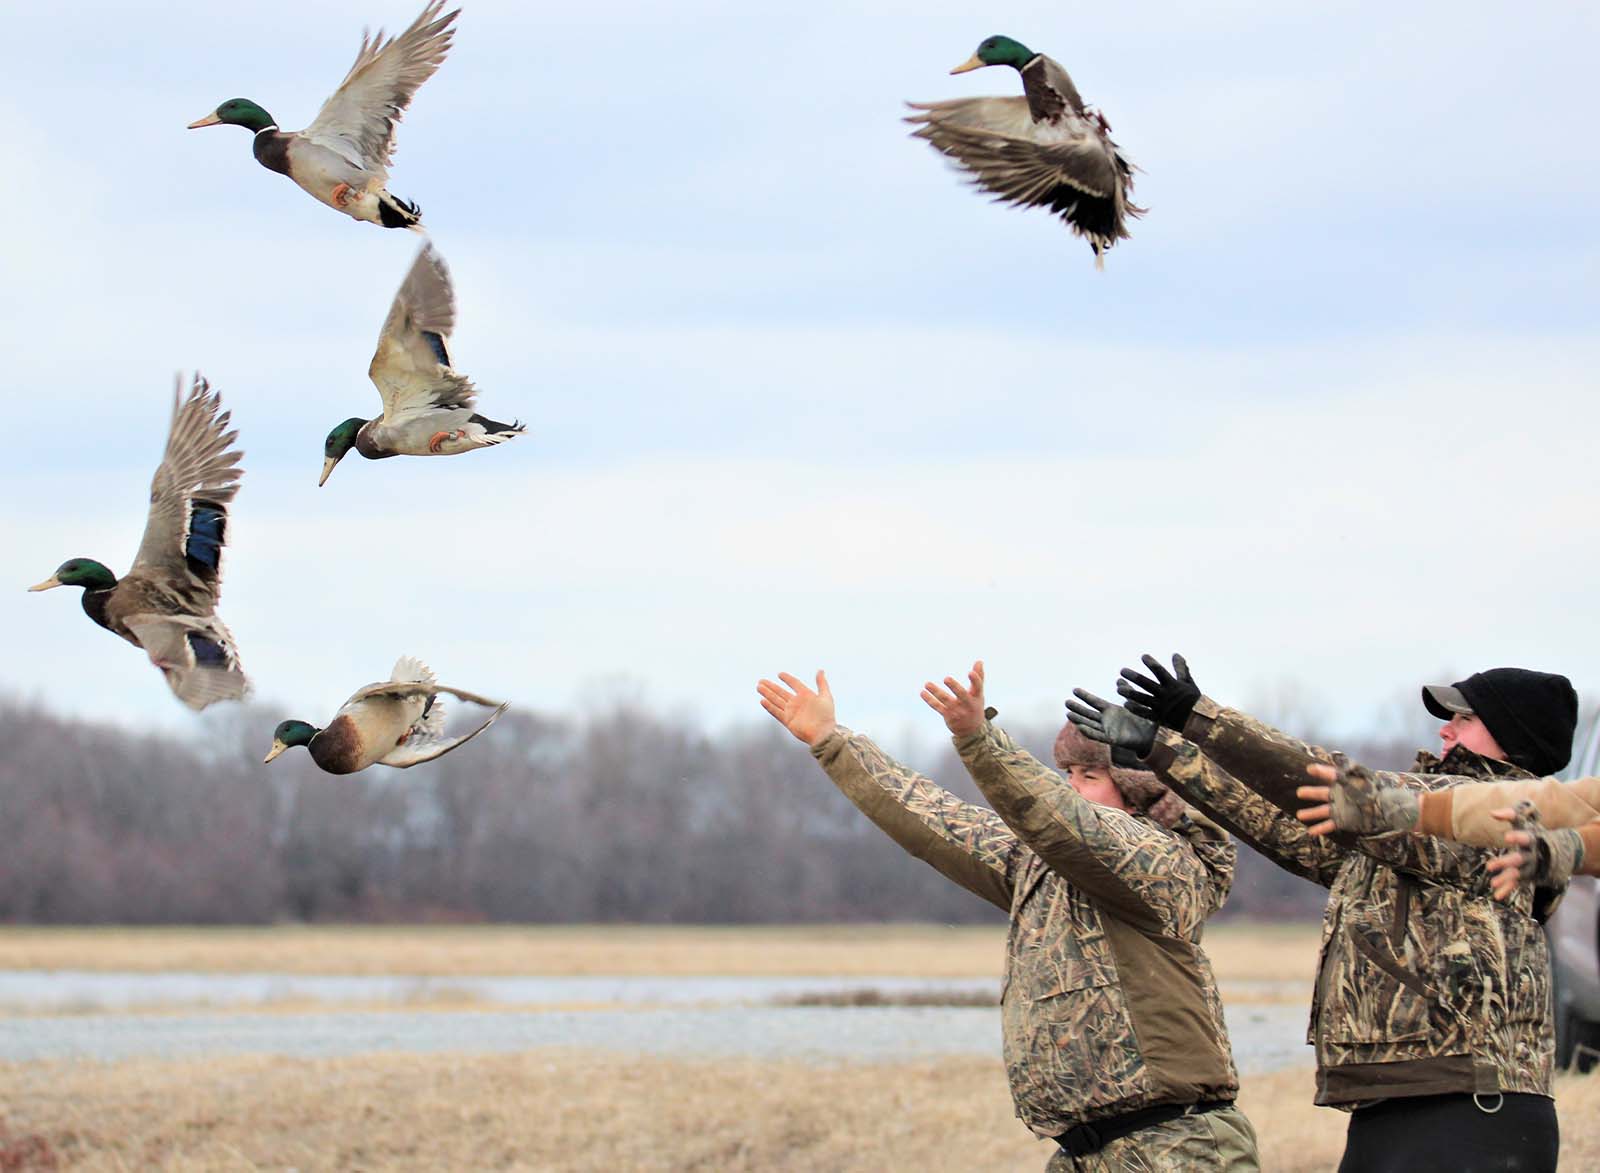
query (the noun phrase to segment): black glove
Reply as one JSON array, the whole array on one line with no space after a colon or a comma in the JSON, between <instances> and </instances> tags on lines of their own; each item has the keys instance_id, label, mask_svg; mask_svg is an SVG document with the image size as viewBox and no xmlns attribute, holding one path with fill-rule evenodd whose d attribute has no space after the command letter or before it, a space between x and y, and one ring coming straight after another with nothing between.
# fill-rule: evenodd
<instances>
[{"instance_id":1,"label":"black glove","mask_svg":"<svg viewBox=\"0 0 1600 1173\"><path fill-rule=\"evenodd\" d=\"M1147 769L1139 754L1135 751L1120 745L1111 745L1110 750L1110 757L1112 765L1120 768L1141 771Z\"/></svg>"},{"instance_id":2,"label":"black glove","mask_svg":"<svg viewBox=\"0 0 1600 1173\"><path fill-rule=\"evenodd\" d=\"M1085 736L1113 747L1112 755L1115 762L1118 747L1142 757L1152 750L1156 724L1122 707L1081 689L1074 689L1074 695L1078 700L1067 700L1068 718ZM1135 768L1143 768L1135 762Z\"/></svg>"},{"instance_id":3,"label":"black glove","mask_svg":"<svg viewBox=\"0 0 1600 1173\"><path fill-rule=\"evenodd\" d=\"M1174 673L1168 672L1158 660L1148 654L1141 657L1143 664L1155 675L1154 680L1132 669L1124 668L1117 683L1117 691L1125 700L1127 709L1135 715L1149 719L1173 731L1181 732L1201 694L1190 673L1185 658L1177 653L1173 657Z\"/></svg>"}]
</instances>

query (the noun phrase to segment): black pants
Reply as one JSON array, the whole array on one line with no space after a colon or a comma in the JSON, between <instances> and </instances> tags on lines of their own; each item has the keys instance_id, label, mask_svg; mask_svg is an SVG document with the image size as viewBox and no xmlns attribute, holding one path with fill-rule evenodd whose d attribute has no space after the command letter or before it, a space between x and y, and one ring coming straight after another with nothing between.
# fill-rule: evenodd
<instances>
[{"instance_id":1,"label":"black pants","mask_svg":"<svg viewBox=\"0 0 1600 1173\"><path fill-rule=\"evenodd\" d=\"M1460 1094L1390 1099L1352 1113L1340 1173L1555 1173L1559 1143L1558 1123L1552 1098L1532 1094L1505 1094L1499 1111L1490 1113L1477 1106L1491 1108L1503 1097Z\"/></svg>"}]
</instances>

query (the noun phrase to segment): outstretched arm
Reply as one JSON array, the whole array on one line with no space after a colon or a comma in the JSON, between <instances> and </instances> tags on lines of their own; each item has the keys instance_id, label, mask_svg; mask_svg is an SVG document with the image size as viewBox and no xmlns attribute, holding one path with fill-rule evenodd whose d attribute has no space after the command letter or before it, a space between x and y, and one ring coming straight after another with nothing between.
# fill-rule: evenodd
<instances>
[{"instance_id":1,"label":"outstretched arm","mask_svg":"<svg viewBox=\"0 0 1600 1173\"><path fill-rule=\"evenodd\" d=\"M1600 813L1584 799L1590 779L1568 784L1549 778L1485 782L1472 779L1370 771L1360 766L1312 765L1307 770L1313 783L1299 788L1300 799L1308 804L1297 816L1318 836L1343 831L1358 835L1360 848L1388 862L1388 853L1405 852L1424 864L1438 865L1438 856L1470 871L1483 864L1481 852L1466 853L1446 840L1479 848L1510 846L1513 850L1486 863L1494 894L1503 901L1515 893L1520 881L1538 873L1542 887L1553 876L1563 886L1572 873L1600 868ZM1555 813L1545 818L1541 798Z\"/></svg>"},{"instance_id":2,"label":"outstretched arm","mask_svg":"<svg viewBox=\"0 0 1600 1173\"><path fill-rule=\"evenodd\" d=\"M837 725L833 698L824 672L818 671L815 690L788 673L779 674L779 683L763 679L757 686L763 708L807 745L834 783L869 818L905 850L971 892L1009 912L1020 844L994 812L967 802L893 760L866 737Z\"/></svg>"},{"instance_id":3,"label":"outstretched arm","mask_svg":"<svg viewBox=\"0 0 1600 1173\"><path fill-rule=\"evenodd\" d=\"M1526 802L1534 803L1546 828L1580 827L1600 820L1600 778L1579 779L1569 783L1552 778L1487 781L1463 777L1426 777L1410 774L1374 774L1396 785L1431 786L1435 788L1415 794L1413 814L1406 828L1483 847L1501 846L1506 828L1494 812ZM1306 799L1328 798L1330 786L1304 788L1301 793ZM1332 771L1322 774L1322 782L1333 783ZM1312 812L1306 811L1300 817L1309 821Z\"/></svg>"},{"instance_id":4,"label":"outstretched arm","mask_svg":"<svg viewBox=\"0 0 1600 1173\"><path fill-rule=\"evenodd\" d=\"M949 676L942 687L929 682L922 698L944 718L965 766L1001 818L1049 867L1079 888L1104 910L1145 931L1187 936L1214 905L1207 888L1208 872L1182 841L1157 827L1086 799L1069 783L1018 746L985 719L982 662L975 664L966 685Z\"/></svg>"},{"instance_id":5,"label":"outstretched arm","mask_svg":"<svg viewBox=\"0 0 1600 1173\"><path fill-rule=\"evenodd\" d=\"M1131 712L1155 721L1195 745L1211 762L1260 795L1278 809L1293 815L1301 808L1295 792L1305 781L1305 767L1314 762L1331 762L1335 756L1328 751L1297 740L1235 710L1222 708L1200 692L1183 657L1175 654L1171 673L1150 654L1141 658L1150 675L1124 668L1117 686Z\"/></svg>"},{"instance_id":6,"label":"outstretched arm","mask_svg":"<svg viewBox=\"0 0 1600 1173\"><path fill-rule=\"evenodd\" d=\"M1077 699L1068 701L1069 718L1087 737L1140 754L1147 768L1193 806L1287 871L1330 887L1346 857L1346 849L1331 841L1315 838L1301 825L1250 789L1170 729L1159 728L1153 721L1080 689L1073 692Z\"/></svg>"}]
</instances>

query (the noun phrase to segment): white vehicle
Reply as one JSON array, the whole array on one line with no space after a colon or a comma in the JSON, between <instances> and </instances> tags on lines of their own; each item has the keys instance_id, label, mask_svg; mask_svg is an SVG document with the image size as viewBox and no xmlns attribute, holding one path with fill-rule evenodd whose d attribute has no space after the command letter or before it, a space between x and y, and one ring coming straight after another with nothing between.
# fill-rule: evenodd
<instances>
[{"instance_id":1,"label":"white vehicle","mask_svg":"<svg viewBox=\"0 0 1600 1173\"><path fill-rule=\"evenodd\" d=\"M1600 877L1575 876L1567 893L1546 926L1550 946L1557 1066L1587 1071L1600 1056ZM1568 780L1600 774L1600 710L1583 727L1568 768L1559 776Z\"/></svg>"}]
</instances>

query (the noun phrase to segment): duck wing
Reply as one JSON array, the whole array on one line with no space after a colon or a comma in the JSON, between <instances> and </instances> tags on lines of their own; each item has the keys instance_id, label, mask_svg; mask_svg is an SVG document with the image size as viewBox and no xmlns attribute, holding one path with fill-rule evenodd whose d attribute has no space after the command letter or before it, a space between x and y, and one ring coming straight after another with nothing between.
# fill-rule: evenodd
<instances>
[{"instance_id":1,"label":"duck wing","mask_svg":"<svg viewBox=\"0 0 1600 1173\"><path fill-rule=\"evenodd\" d=\"M198 617L209 616L220 595L222 553L227 543L228 507L239 487L241 452L233 447L238 431L228 429L231 413L221 410L220 396L198 372L186 397L179 378L166 450L151 483L149 514L142 540L128 577L149 581Z\"/></svg>"},{"instance_id":2,"label":"duck wing","mask_svg":"<svg viewBox=\"0 0 1600 1173\"><path fill-rule=\"evenodd\" d=\"M198 616L177 614L142 613L128 616L123 622L154 664L161 669L173 693L190 708L199 711L218 701L242 699L249 692L249 683L241 665L233 635L215 615Z\"/></svg>"},{"instance_id":3,"label":"duck wing","mask_svg":"<svg viewBox=\"0 0 1600 1173\"><path fill-rule=\"evenodd\" d=\"M509 707L509 703L496 702L477 694L437 684L432 672L420 660L407 656L397 662L390 681L366 686L353 695L340 712L374 697L393 700L424 697L429 699L422 714L407 731L401 742L377 761L396 768L407 768L440 757L475 737L486 729ZM445 692L465 701L495 710L484 722L466 734L453 738L444 737L444 708L434 699L439 692Z\"/></svg>"},{"instance_id":4,"label":"duck wing","mask_svg":"<svg viewBox=\"0 0 1600 1173\"><path fill-rule=\"evenodd\" d=\"M299 133L302 138L333 151L353 165L384 182L394 149L394 128L418 88L437 70L451 46L454 30L451 26L460 9L439 16L444 0L431 0L414 22L398 36L386 39L381 29L374 35L364 31L361 49L340 87L326 100L313 122Z\"/></svg>"},{"instance_id":5,"label":"duck wing","mask_svg":"<svg viewBox=\"0 0 1600 1173\"><path fill-rule=\"evenodd\" d=\"M392 681L369 684L353 694L346 703L345 708L367 699L378 697L401 699L416 697L426 697L439 692L447 693L469 703L492 708L503 708L507 705L468 691L427 681Z\"/></svg>"},{"instance_id":6,"label":"duck wing","mask_svg":"<svg viewBox=\"0 0 1600 1173\"><path fill-rule=\"evenodd\" d=\"M910 104L918 112L905 120L919 127L913 133L962 166L977 185L995 194L1000 201L1024 205L1050 205L1052 196L1062 185L1095 198L1116 200L1129 171L1126 163L1086 120L1074 118L1048 123L1035 122L1028 99L990 97Z\"/></svg>"},{"instance_id":7,"label":"duck wing","mask_svg":"<svg viewBox=\"0 0 1600 1173\"><path fill-rule=\"evenodd\" d=\"M1066 70L1052 59L1039 53L1024 66L1021 72L1026 98L1032 118L1039 122L1054 121L1069 110L1081 116L1087 111L1085 105Z\"/></svg>"},{"instance_id":8,"label":"duck wing","mask_svg":"<svg viewBox=\"0 0 1600 1173\"><path fill-rule=\"evenodd\" d=\"M448 343L455 322L456 306L449 270L429 241L419 251L394 300L382 328L368 373L384 400L383 422L391 425L436 408L472 408L476 395L472 382L451 369Z\"/></svg>"},{"instance_id":9,"label":"duck wing","mask_svg":"<svg viewBox=\"0 0 1600 1173\"><path fill-rule=\"evenodd\" d=\"M484 731L509 708L509 701L497 705L486 720L466 734L452 738L443 737L443 718L438 705L413 726L404 742L377 761L382 764L397 768L406 768L435 759L457 748ZM464 699L473 699L471 695L443 688ZM492 704L478 698L473 702Z\"/></svg>"}]
</instances>

